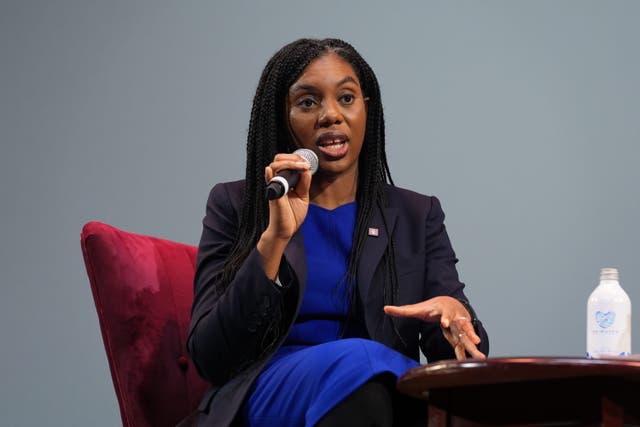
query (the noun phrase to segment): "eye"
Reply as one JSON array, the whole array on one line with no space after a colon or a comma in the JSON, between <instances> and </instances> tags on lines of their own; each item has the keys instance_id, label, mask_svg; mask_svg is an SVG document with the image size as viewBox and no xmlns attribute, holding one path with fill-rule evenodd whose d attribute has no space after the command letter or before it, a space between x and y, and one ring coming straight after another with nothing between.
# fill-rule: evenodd
<instances>
[{"instance_id":1,"label":"eye","mask_svg":"<svg viewBox=\"0 0 640 427\"><path fill-rule=\"evenodd\" d=\"M304 98L300 98L297 102L296 105L304 109L309 109L313 107L316 103L315 99L311 97L302 97Z\"/></svg>"},{"instance_id":2,"label":"eye","mask_svg":"<svg viewBox=\"0 0 640 427\"><path fill-rule=\"evenodd\" d=\"M355 99L355 96L352 94L345 94L340 97L340 99L343 104L349 105L353 103Z\"/></svg>"}]
</instances>

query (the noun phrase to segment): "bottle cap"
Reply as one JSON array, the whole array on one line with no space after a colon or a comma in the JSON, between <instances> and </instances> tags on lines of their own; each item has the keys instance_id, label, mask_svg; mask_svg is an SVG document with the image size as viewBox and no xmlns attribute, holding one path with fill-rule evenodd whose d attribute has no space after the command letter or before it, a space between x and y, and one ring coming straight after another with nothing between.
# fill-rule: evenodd
<instances>
[{"instance_id":1,"label":"bottle cap","mask_svg":"<svg viewBox=\"0 0 640 427\"><path fill-rule=\"evenodd\" d=\"M601 268L600 273L600 281L604 280L619 281L619 273L617 268Z\"/></svg>"}]
</instances>

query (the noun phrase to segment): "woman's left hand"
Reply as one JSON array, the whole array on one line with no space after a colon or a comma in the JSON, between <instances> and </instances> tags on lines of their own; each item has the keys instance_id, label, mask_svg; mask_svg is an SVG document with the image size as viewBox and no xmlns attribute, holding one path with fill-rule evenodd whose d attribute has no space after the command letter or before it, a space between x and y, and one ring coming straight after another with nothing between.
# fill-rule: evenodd
<instances>
[{"instance_id":1,"label":"woman's left hand","mask_svg":"<svg viewBox=\"0 0 640 427\"><path fill-rule=\"evenodd\" d=\"M467 358L467 353L474 358L483 359L487 357L475 347L481 342L480 337L476 334L470 319L470 315L462 303L456 299L448 296L439 296L419 303L401 306L385 306L384 310L387 315L398 317L403 317L416 318L423 321L432 323L439 322L444 336L454 349L457 360L463 360Z\"/></svg>"}]
</instances>

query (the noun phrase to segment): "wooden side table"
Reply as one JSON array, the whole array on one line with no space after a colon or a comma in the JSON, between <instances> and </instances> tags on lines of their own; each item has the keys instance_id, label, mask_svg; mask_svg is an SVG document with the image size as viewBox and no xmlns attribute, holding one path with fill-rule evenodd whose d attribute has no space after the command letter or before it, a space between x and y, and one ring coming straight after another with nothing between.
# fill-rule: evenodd
<instances>
[{"instance_id":1,"label":"wooden side table","mask_svg":"<svg viewBox=\"0 0 640 427\"><path fill-rule=\"evenodd\" d=\"M640 425L640 360L623 358L607 359L591 359L558 357L518 357L514 358L490 358L485 360L441 361L408 370L398 381L397 386L401 392L427 400L429 409L428 427L458 426L522 426L526 425L561 426L581 426L600 425L607 427L630 425Z\"/></svg>"}]
</instances>

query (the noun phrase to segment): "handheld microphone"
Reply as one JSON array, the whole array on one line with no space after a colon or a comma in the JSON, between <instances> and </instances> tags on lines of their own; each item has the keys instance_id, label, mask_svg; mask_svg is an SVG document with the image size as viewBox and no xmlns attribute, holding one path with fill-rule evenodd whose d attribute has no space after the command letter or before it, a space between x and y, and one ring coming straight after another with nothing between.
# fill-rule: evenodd
<instances>
[{"instance_id":1,"label":"handheld microphone","mask_svg":"<svg viewBox=\"0 0 640 427\"><path fill-rule=\"evenodd\" d=\"M295 186L299 179L301 171L295 170L283 170L271 179L268 183L266 191L267 199L270 200L278 199L288 193L289 189ZM311 175L317 171L319 161L317 155L312 150L303 148L295 150L293 154L297 154L309 163Z\"/></svg>"}]
</instances>

